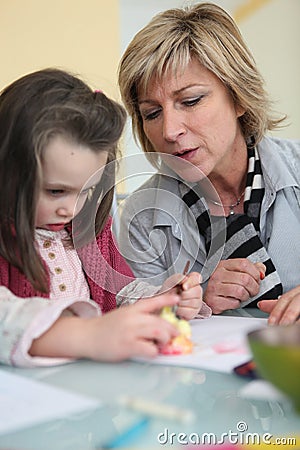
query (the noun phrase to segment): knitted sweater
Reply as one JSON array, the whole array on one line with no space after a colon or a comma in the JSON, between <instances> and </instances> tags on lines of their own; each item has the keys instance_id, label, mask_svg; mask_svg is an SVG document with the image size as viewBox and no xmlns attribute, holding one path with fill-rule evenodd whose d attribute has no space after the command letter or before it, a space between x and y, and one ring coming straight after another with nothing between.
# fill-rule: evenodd
<instances>
[{"instance_id":1,"label":"knitted sweater","mask_svg":"<svg viewBox=\"0 0 300 450\"><path fill-rule=\"evenodd\" d=\"M90 290L90 296L100 307L103 313L116 308L116 293L132 281L134 277L131 270L119 252L114 242L111 230L111 218L109 218L103 230L93 243L86 245L79 253L82 264ZM37 297L49 298L49 294L37 291L21 271L7 262L4 258L0 256L0 285L6 287L15 295L22 298ZM50 281L50 277L48 277L48 282Z\"/></svg>"}]
</instances>

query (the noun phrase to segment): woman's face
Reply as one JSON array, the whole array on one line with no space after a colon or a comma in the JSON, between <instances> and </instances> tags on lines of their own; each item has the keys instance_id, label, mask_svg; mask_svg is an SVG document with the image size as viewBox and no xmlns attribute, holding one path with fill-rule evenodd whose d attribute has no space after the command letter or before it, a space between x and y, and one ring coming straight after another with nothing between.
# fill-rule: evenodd
<instances>
[{"instance_id":1,"label":"woman's face","mask_svg":"<svg viewBox=\"0 0 300 450\"><path fill-rule=\"evenodd\" d=\"M82 208L89 195L100 181L102 172L100 169L105 166L107 159L107 151L97 153L88 148L59 136L52 139L45 149L42 161L42 183L38 198L36 218L36 227L46 229L53 231L59 231L69 224Z\"/></svg>"},{"instance_id":2,"label":"woman's face","mask_svg":"<svg viewBox=\"0 0 300 450\"><path fill-rule=\"evenodd\" d=\"M146 92L138 92L139 107L143 122L143 128L146 135L152 144L156 152L176 156L177 158L168 157L164 158L168 164L187 181L198 181L207 175L211 180L220 174L229 176L235 164L239 162L241 155L245 155L245 142L239 124L238 118L245 112L241 109L236 108L229 92L222 82L212 73L195 60L191 60L183 73L178 73L176 77L171 71L167 72L164 78L160 80L153 78L150 82ZM178 160L175 164L171 160Z\"/></svg>"}]
</instances>

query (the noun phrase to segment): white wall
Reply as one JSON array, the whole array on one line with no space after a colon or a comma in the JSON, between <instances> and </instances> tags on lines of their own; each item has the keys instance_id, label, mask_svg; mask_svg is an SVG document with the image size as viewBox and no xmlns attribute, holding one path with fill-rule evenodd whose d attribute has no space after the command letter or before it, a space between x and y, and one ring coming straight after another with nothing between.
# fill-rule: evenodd
<instances>
[{"instance_id":1,"label":"white wall","mask_svg":"<svg viewBox=\"0 0 300 450\"><path fill-rule=\"evenodd\" d=\"M274 106L276 110L288 115L290 125L282 130L276 131L276 135L292 138L300 138L300 110L299 106L300 96L300 61L299 54L300 32L299 22L300 16L300 0L271 0L255 14L251 15L240 23L242 33L254 55L258 66L265 79L267 88L274 102Z\"/></svg>"},{"instance_id":2,"label":"white wall","mask_svg":"<svg viewBox=\"0 0 300 450\"><path fill-rule=\"evenodd\" d=\"M109 95L116 98L118 93L116 75L120 54L119 11L119 0L50 0L0 0L0 48L1 56L0 89L24 74L41 68L53 66L63 68L79 74L94 87L103 90Z\"/></svg>"}]
</instances>

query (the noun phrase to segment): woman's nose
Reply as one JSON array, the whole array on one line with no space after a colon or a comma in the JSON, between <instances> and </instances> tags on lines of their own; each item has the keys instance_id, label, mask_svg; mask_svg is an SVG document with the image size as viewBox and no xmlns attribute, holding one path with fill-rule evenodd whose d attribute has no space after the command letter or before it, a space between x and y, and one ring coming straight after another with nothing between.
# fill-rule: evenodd
<instances>
[{"instance_id":1,"label":"woman's nose","mask_svg":"<svg viewBox=\"0 0 300 450\"><path fill-rule=\"evenodd\" d=\"M163 120L163 135L164 139L168 141L173 142L177 140L179 136L185 134L186 130L186 129L183 122L181 113L180 112L175 110L176 109L171 109L173 110L164 111Z\"/></svg>"}]
</instances>

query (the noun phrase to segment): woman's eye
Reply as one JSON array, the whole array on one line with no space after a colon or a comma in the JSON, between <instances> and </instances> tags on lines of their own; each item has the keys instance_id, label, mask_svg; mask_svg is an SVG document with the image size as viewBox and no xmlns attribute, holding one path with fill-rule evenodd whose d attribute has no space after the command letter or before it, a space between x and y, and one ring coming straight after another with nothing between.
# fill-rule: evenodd
<instances>
[{"instance_id":1,"label":"woman's eye","mask_svg":"<svg viewBox=\"0 0 300 450\"><path fill-rule=\"evenodd\" d=\"M142 116L145 121L149 121L154 119L158 117L160 112L160 110L153 110L155 111L148 112L144 112L143 111Z\"/></svg>"},{"instance_id":2,"label":"woman's eye","mask_svg":"<svg viewBox=\"0 0 300 450\"><path fill-rule=\"evenodd\" d=\"M182 102L185 106L190 107L194 106L200 102L203 98L204 97L202 94L201 96L197 96L197 97L185 100Z\"/></svg>"}]
</instances>

